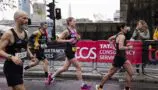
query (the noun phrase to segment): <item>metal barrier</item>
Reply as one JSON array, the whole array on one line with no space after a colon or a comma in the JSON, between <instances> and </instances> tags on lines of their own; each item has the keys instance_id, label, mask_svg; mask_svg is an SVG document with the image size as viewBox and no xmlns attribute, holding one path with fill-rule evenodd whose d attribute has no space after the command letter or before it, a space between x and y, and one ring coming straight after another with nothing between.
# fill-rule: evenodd
<instances>
[{"instance_id":1,"label":"metal barrier","mask_svg":"<svg viewBox=\"0 0 158 90\"><path fill-rule=\"evenodd\" d=\"M108 42L109 41L104 40L98 41L86 40L82 40L77 44L77 48L76 57L82 64L83 71L94 71L98 73L103 74L103 72L106 72L111 65L112 62L114 57L115 53L114 47L111 47ZM135 64L140 64L141 67L138 67L143 74L153 76L157 76L158 74L157 63L158 65L158 57L157 46L158 46L157 42L153 41L146 41L142 43L141 41L129 41L130 44L134 45L134 50L129 51L125 52L127 53L127 59L129 59L132 63L135 68ZM54 65L55 66L57 67L61 66L61 65L61 61L63 66L63 62L65 59L65 54L64 52L65 44L57 43L51 43L48 45L48 49L45 50L45 54L48 59L49 59L51 67L52 69ZM60 63L60 64L60 65L58 64L55 64L58 63ZM72 70L74 70L73 68ZM89 70L86 70L87 69Z\"/></svg>"},{"instance_id":2,"label":"metal barrier","mask_svg":"<svg viewBox=\"0 0 158 90\"><path fill-rule=\"evenodd\" d=\"M158 65L158 41L151 40L147 40L143 42L143 53L142 57L143 55L142 59L143 65L142 70L143 74L148 75L148 76L156 78L157 77L158 79L158 68L157 70L158 66L157 63Z\"/></svg>"}]
</instances>

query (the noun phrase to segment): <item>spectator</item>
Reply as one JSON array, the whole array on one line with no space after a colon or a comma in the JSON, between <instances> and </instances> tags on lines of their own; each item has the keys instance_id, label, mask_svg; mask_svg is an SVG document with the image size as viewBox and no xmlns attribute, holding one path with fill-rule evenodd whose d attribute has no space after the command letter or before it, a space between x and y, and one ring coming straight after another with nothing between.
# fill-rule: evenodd
<instances>
[{"instance_id":1,"label":"spectator","mask_svg":"<svg viewBox=\"0 0 158 90\"><path fill-rule=\"evenodd\" d=\"M133 33L132 38L132 39L139 40L148 40L150 37L150 35L147 23L143 20L139 20L137 24L137 26Z\"/></svg>"},{"instance_id":2,"label":"spectator","mask_svg":"<svg viewBox=\"0 0 158 90\"><path fill-rule=\"evenodd\" d=\"M154 31L153 38L153 40L158 40L158 26L157 26Z\"/></svg>"},{"instance_id":3,"label":"spectator","mask_svg":"<svg viewBox=\"0 0 158 90\"><path fill-rule=\"evenodd\" d=\"M139 20L137 23L136 29L135 29L131 38L132 39L137 40L141 40L143 43L144 40L148 40L150 37L150 35L147 23L143 20ZM143 58L141 59L143 60L142 63L143 63L142 66L142 70L145 70L143 69L145 65L145 62ZM136 67L137 68L136 71L138 74L140 72L138 68L139 68L139 64L137 64ZM144 52L144 49L143 50ZM144 55L144 54L143 53L143 55ZM143 71L143 72L144 72L145 71Z\"/></svg>"}]
</instances>

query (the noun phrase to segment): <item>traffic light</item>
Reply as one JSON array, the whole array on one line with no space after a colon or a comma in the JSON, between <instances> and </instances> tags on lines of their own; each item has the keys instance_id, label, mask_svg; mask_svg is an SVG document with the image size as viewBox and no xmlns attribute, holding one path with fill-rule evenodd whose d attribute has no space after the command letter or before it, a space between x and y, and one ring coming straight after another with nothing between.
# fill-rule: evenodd
<instances>
[{"instance_id":1,"label":"traffic light","mask_svg":"<svg viewBox=\"0 0 158 90\"><path fill-rule=\"evenodd\" d=\"M30 18L28 18L28 25L31 25L32 23Z\"/></svg>"},{"instance_id":2,"label":"traffic light","mask_svg":"<svg viewBox=\"0 0 158 90\"><path fill-rule=\"evenodd\" d=\"M60 8L56 8L55 11L56 15L56 19L61 19L61 9Z\"/></svg>"},{"instance_id":3,"label":"traffic light","mask_svg":"<svg viewBox=\"0 0 158 90\"><path fill-rule=\"evenodd\" d=\"M52 2L47 5L49 8L47 11L49 12L49 15L47 15L49 18L53 20L54 18L54 3Z\"/></svg>"}]
</instances>

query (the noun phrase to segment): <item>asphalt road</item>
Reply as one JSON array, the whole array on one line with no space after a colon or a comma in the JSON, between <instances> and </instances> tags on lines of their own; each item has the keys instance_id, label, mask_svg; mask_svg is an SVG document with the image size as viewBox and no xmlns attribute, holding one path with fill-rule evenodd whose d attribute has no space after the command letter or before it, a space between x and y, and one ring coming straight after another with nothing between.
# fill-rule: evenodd
<instances>
[{"instance_id":1,"label":"asphalt road","mask_svg":"<svg viewBox=\"0 0 158 90\"><path fill-rule=\"evenodd\" d=\"M26 89L27 90L80 90L80 83L76 80L68 78L57 78L55 82L50 85L46 85L44 81L44 78L25 78L24 81ZM137 82L133 82L132 85L132 90L158 90L158 86L157 83L153 83ZM123 90L124 84L124 82L115 81L109 80L104 86L104 90ZM5 78L2 75L0 78L0 90L8 90ZM95 85L99 83L100 80L86 80L87 83L92 86L91 89L91 90L95 90Z\"/></svg>"}]
</instances>

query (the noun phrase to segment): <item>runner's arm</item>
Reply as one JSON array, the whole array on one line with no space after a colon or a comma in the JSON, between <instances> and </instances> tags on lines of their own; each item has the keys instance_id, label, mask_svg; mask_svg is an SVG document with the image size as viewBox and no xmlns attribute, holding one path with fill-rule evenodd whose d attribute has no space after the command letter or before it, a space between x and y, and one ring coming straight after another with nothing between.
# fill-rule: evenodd
<instances>
[{"instance_id":1,"label":"runner's arm","mask_svg":"<svg viewBox=\"0 0 158 90\"><path fill-rule=\"evenodd\" d=\"M72 41L68 40L65 40L65 39L68 35L69 31L68 33L68 30L63 31L61 34L60 33L58 40L57 38L57 42L61 43L70 42Z\"/></svg>"},{"instance_id":2,"label":"runner's arm","mask_svg":"<svg viewBox=\"0 0 158 90\"><path fill-rule=\"evenodd\" d=\"M6 52L5 51L6 46L8 46L10 41L11 35L12 34L8 31L4 33L1 38L0 41L1 45L0 43L0 56L5 57L3 58L11 59L11 56L13 55L11 55Z\"/></svg>"},{"instance_id":3,"label":"runner's arm","mask_svg":"<svg viewBox=\"0 0 158 90\"><path fill-rule=\"evenodd\" d=\"M30 49L31 48L30 44L31 43L29 42L34 43L30 41L30 39L33 40L36 35L36 33L33 33L29 38L29 40L27 44L27 49L28 55L31 59L32 58L34 57ZM26 31L27 36L28 36L28 32ZM36 31L35 30L35 32L36 32Z\"/></svg>"},{"instance_id":4,"label":"runner's arm","mask_svg":"<svg viewBox=\"0 0 158 90\"><path fill-rule=\"evenodd\" d=\"M124 44L125 40L125 36L123 35L119 35L118 39L119 38L118 42L119 44L119 49L122 50L128 50L134 48L131 46L125 46Z\"/></svg>"},{"instance_id":5,"label":"runner's arm","mask_svg":"<svg viewBox=\"0 0 158 90\"><path fill-rule=\"evenodd\" d=\"M27 44L27 51L30 58L33 58L34 57L30 49L31 47L30 48L29 44Z\"/></svg>"},{"instance_id":6,"label":"runner's arm","mask_svg":"<svg viewBox=\"0 0 158 90\"><path fill-rule=\"evenodd\" d=\"M114 35L110 37L109 36L108 41L112 42L111 41L115 39L116 39L116 35Z\"/></svg>"},{"instance_id":7,"label":"runner's arm","mask_svg":"<svg viewBox=\"0 0 158 90\"><path fill-rule=\"evenodd\" d=\"M146 32L147 33L141 34L140 33L140 37L144 40L150 39L150 33L148 29Z\"/></svg>"}]
</instances>

